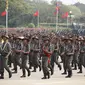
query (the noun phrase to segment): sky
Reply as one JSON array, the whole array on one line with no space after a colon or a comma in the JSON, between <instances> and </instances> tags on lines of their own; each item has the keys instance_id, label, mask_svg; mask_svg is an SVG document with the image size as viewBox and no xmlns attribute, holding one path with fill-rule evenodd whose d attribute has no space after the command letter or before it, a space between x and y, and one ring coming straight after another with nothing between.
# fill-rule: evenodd
<instances>
[{"instance_id":1,"label":"sky","mask_svg":"<svg viewBox=\"0 0 85 85\"><path fill-rule=\"evenodd\" d=\"M68 5L69 4L73 4L77 2L80 2L85 4L85 0L59 0L57 1L62 1L63 3ZM53 0L45 0L48 1L49 3L51 3L49 2Z\"/></svg>"}]
</instances>

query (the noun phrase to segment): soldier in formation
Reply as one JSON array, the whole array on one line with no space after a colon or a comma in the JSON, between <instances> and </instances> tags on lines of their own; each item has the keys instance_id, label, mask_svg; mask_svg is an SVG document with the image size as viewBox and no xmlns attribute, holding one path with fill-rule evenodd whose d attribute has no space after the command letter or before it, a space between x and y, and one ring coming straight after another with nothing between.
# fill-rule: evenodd
<instances>
[{"instance_id":1,"label":"soldier in formation","mask_svg":"<svg viewBox=\"0 0 85 85\"><path fill-rule=\"evenodd\" d=\"M0 39L0 76L1 74L0 79L4 79L4 68L6 69L9 75L9 78L11 78L13 73L17 73L18 71L18 65L21 70L22 70L22 74L21 78L24 77L26 77L26 70L28 74L28 77L31 76L32 72L36 72L37 72L37 68L39 68L39 71L43 70L43 78L41 79L48 79L54 74L55 64L54 64L55 62L59 69L60 70L64 69L63 70L65 71L61 74L64 75L68 74L67 75L66 78L71 78L73 74L72 73L73 70L77 70L78 67L79 71L78 73L82 73L82 66L84 66L85 68L85 38L81 36L69 35L70 34L58 35L57 34L52 32L52 33L47 32L47 35L46 32L41 32L40 34L38 33L32 33L28 35L28 34L25 35L23 34L19 36L17 36L17 33L15 37L14 35L7 37L9 36L1 36ZM59 59L60 57L63 65L63 67L59 61ZM12 65L13 69L10 70L10 69ZM32 69L33 66L33 71L31 72L30 70ZM3 39L3 43L2 41ZM71 65L72 63L72 67Z\"/></svg>"}]
</instances>

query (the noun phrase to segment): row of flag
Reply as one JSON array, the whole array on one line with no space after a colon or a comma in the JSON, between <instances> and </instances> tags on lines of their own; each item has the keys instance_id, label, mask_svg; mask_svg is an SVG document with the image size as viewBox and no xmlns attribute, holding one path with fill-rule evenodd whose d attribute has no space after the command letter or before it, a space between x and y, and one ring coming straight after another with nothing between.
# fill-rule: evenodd
<instances>
[{"instance_id":1,"label":"row of flag","mask_svg":"<svg viewBox=\"0 0 85 85\"><path fill-rule=\"evenodd\" d=\"M67 18L69 14L67 13L69 12L66 12L62 14L62 18ZM32 15L35 16L39 16L39 11L37 11ZM0 16L5 16L6 15L6 11L5 11L1 13Z\"/></svg>"},{"instance_id":2,"label":"row of flag","mask_svg":"<svg viewBox=\"0 0 85 85\"><path fill-rule=\"evenodd\" d=\"M55 10L54 15L58 15L57 14L60 9L60 5L61 7L60 2L59 4L57 1ZM69 14L70 13L66 12L64 13L63 13L61 17L63 18L67 18ZM32 15L36 17L39 16L39 11L37 11ZM0 16L5 16L6 15L6 11L2 11L4 12L0 13Z\"/></svg>"},{"instance_id":3,"label":"row of flag","mask_svg":"<svg viewBox=\"0 0 85 85\"><path fill-rule=\"evenodd\" d=\"M58 2L57 1L55 10L54 15L57 15L58 11L59 12L61 4ZM70 13L66 12L64 13L63 13L61 17L63 18L67 18L69 14ZM35 17L39 16L39 11L37 11L32 15L35 16L37 16Z\"/></svg>"},{"instance_id":4,"label":"row of flag","mask_svg":"<svg viewBox=\"0 0 85 85\"><path fill-rule=\"evenodd\" d=\"M64 13L63 13L61 17L63 18L67 18L69 14L70 13L66 12ZM36 17L39 16L39 12L37 11L32 15ZM55 11L54 14L57 14Z\"/></svg>"}]
</instances>

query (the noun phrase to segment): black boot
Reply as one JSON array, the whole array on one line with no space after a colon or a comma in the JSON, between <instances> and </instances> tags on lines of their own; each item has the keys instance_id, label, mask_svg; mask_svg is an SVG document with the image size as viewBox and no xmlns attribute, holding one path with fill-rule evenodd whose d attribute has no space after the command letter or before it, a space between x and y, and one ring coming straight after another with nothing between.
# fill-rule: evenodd
<instances>
[{"instance_id":1,"label":"black boot","mask_svg":"<svg viewBox=\"0 0 85 85\"><path fill-rule=\"evenodd\" d=\"M52 68L51 69L51 74L52 76L54 72Z\"/></svg>"},{"instance_id":2,"label":"black boot","mask_svg":"<svg viewBox=\"0 0 85 85\"><path fill-rule=\"evenodd\" d=\"M10 70L16 70L14 68Z\"/></svg>"},{"instance_id":3,"label":"black boot","mask_svg":"<svg viewBox=\"0 0 85 85\"><path fill-rule=\"evenodd\" d=\"M0 78L0 79L4 79L4 73L2 71Z\"/></svg>"},{"instance_id":4,"label":"black boot","mask_svg":"<svg viewBox=\"0 0 85 85\"><path fill-rule=\"evenodd\" d=\"M29 65L29 69L32 69L31 65L30 67Z\"/></svg>"},{"instance_id":5,"label":"black boot","mask_svg":"<svg viewBox=\"0 0 85 85\"><path fill-rule=\"evenodd\" d=\"M25 75L22 75L21 78L26 77Z\"/></svg>"},{"instance_id":6,"label":"black boot","mask_svg":"<svg viewBox=\"0 0 85 85\"><path fill-rule=\"evenodd\" d=\"M75 63L75 68L74 66L73 70L77 70L77 65Z\"/></svg>"},{"instance_id":7,"label":"black boot","mask_svg":"<svg viewBox=\"0 0 85 85\"><path fill-rule=\"evenodd\" d=\"M59 67L59 70L63 70L62 69L61 65L57 66Z\"/></svg>"},{"instance_id":8,"label":"black boot","mask_svg":"<svg viewBox=\"0 0 85 85\"><path fill-rule=\"evenodd\" d=\"M72 64L71 67L74 67L74 64L72 60Z\"/></svg>"},{"instance_id":9,"label":"black boot","mask_svg":"<svg viewBox=\"0 0 85 85\"><path fill-rule=\"evenodd\" d=\"M71 78L72 76L72 71L68 71L68 76L67 74L66 78Z\"/></svg>"},{"instance_id":10,"label":"black boot","mask_svg":"<svg viewBox=\"0 0 85 85\"><path fill-rule=\"evenodd\" d=\"M46 76L46 74L43 75L45 76L41 79L47 79Z\"/></svg>"},{"instance_id":11,"label":"black boot","mask_svg":"<svg viewBox=\"0 0 85 85\"><path fill-rule=\"evenodd\" d=\"M28 70L28 76L32 75L31 74L30 70Z\"/></svg>"},{"instance_id":12,"label":"black boot","mask_svg":"<svg viewBox=\"0 0 85 85\"><path fill-rule=\"evenodd\" d=\"M25 70L26 69L22 69L23 76L22 74L21 78L26 77Z\"/></svg>"},{"instance_id":13,"label":"black boot","mask_svg":"<svg viewBox=\"0 0 85 85\"><path fill-rule=\"evenodd\" d=\"M78 68L80 69L80 71L76 73L84 73L82 71L82 67Z\"/></svg>"},{"instance_id":14,"label":"black boot","mask_svg":"<svg viewBox=\"0 0 85 85\"><path fill-rule=\"evenodd\" d=\"M67 73L65 69L63 73L62 74L62 75L66 75Z\"/></svg>"},{"instance_id":15,"label":"black boot","mask_svg":"<svg viewBox=\"0 0 85 85\"><path fill-rule=\"evenodd\" d=\"M15 71L11 73L17 73L17 68L13 68L15 69L11 69Z\"/></svg>"},{"instance_id":16,"label":"black boot","mask_svg":"<svg viewBox=\"0 0 85 85\"><path fill-rule=\"evenodd\" d=\"M41 65L39 65L39 71L41 71Z\"/></svg>"},{"instance_id":17,"label":"black boot","mask_svg":"<svg viewBox=\"0 0 85 85\"><path fill-rule=\"evenodd\" d=\"M50 73L49 72L47 74L49 80L50 76Z\"/></svg>"},{"instance_id":18,"label":"black boot","mask_svg":"<svg viewBox=\"0 0 85 85\"><path fill-rule=\"evenodd\" d=\"M80 72L76 72L78 73L82 73L82 71L78 71Z\"/></svg>"},{"instance_id":19,"label":"black boot","mask_svg":"<svg viewBox=\"0 0 85 85\"><path fill-rule=\"evenodd\" d=\"M12 73L10 71L9 73L9 78L13 77L12 76Z\"/></svg>"},{"instance_id":20,"label":"black boot","mask_svg":"<svg viewBox=\"0 0 85 85\"><path fill-rule=\"evenodd\" d=\"M36 72L36 68L34 66L34 70L31 72Z\"/></svg>"}]
</instances>

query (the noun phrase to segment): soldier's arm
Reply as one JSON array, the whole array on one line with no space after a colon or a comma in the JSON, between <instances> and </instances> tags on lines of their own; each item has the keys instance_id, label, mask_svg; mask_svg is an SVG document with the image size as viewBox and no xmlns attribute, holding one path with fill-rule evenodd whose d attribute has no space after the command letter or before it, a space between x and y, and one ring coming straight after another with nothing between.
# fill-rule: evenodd
<instances>
[{"instance_id":1,"label":"soldier's arm","mask_svg":"<svg viewBox=\"0 0 85 85\"><path fill-rule=\"evenodd\" d=\"M12 49L11 45L8 41L7 48L7 49L9 53Z\"/></svg>"}]
</instances>

